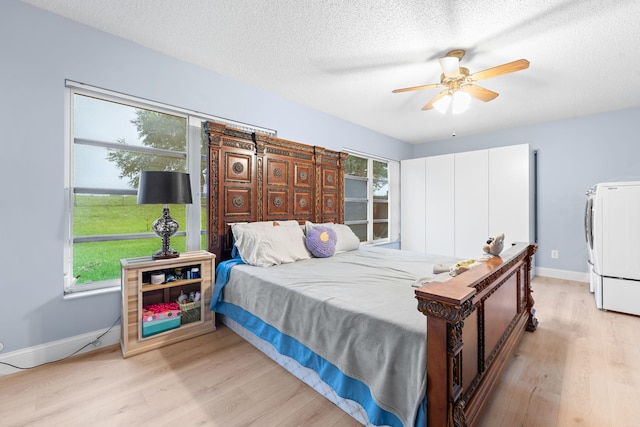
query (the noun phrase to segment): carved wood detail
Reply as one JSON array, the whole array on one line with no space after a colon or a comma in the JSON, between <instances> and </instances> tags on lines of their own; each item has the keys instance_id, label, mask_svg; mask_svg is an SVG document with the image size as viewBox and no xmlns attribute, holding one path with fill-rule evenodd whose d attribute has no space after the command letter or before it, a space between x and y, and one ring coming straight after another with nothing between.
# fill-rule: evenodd
<instances>
[{"instance_id":1,"label":"carved wood detail","mask_svg":"<svg viewBox=\"0 0 640 427\"><path fill-rule=\"evenodd\" d=\"M218 177L218 170L217 166L218 164L219 152L216 150L209 150L208 171L209 169L208 182L209 195L207 204L208 208L208 212L218 212L218 199L217 195L219 194ZM218 226L218 218L217 214L213 219L210 214L209 219L208 238L210 246L219 246L218 233L217 234ZM219 147L219 138L213 138L213 146Z\"/></svg>"},{"instance_id":2,"label":"carved wood detail","mask_svg":"<svg viewBox=\"0 0 640 427\"><path fill-rule=\"evenodd\" d=\"M258 155L257 160L257 166L258 171L257 176L257 192L258 198L256 203L257 211L257 220L261 220L264 216L263 203L264 179L263 174L264 158L262 155ZM227 229L222 231L227 232Z\"/></svg>"},{"instance_id":3,"label":"carved wood detail","mask_svg":"<svg viewBox=\"0 0 640 427\"><path fill-rule=\"evenodd\" d=\"M272 186L285 186L285 187L289 185L289 163L286 161L271 159L267 158L267 185Z\"/></svg>"},{"instance_id":4,"label":"carved wood detail","mask_svg":"<svg viewBox=\"0 0 640 427\"><path fill-rule=\"evenodd\" d=\"M473 309L472 301L468 300L461 304L450 304L446 302L433 300L426 300L418 299L418 310L427 316L436 317L451 322L458 322L467 317Z\"/></svg>"},{"instance_id":5,"label":"carved wood detail","mask_svg":"<svg viewBox=\"0 0 640 427\"><path fill-rule=\"evenodd\" d=\"M228 259L233 240L229 234L229 225L235 222L296 219L302 223L306 220L314 222L344 222L344 165L347 154L260 134L253 134L221 124L208 122L204 125L209 144L209 211L208 215L209 237L209 251L216 254L216 262Z\"/></svg>"},{"instance_id":6,"label":"carved wood detail","mask_svg":"<svg viewBox=\"0 0 640 427\"><path fill-rule=\"evenodd\" d=\"M251 183L251 175L253 156L246 154L238 154L226 152L224 162L225 166L225 181L231 181L247 183Z\"/></svg>"},{"instance_id":7,"label":"carved wood detail","mask_svg":"<svg viewBox=\"0 0 640 427\"><path fill-rule=\"evenodd\" d=\"M312 173L313 165L307 164L303 164L296 162L294 164L294 186L301 187L310 188L313 182L313 178Z\"/></svg>"},{"instance_id":8,"label":"carved wood detail","mask_svg":"<svg viewBox=\"0 0 640 427\"><path fill-rule=\"evenodd\" d=\"M294 213L296 217L309 217L313 214L312 209L312 196L310 191L296 190L294 193Z\"/></svg>"},{"instance_id":9,"label":"carved wood detail","mask_svg":"<svg viewBox=\"0 0 640 427\"><path fill-rule=\"evenodd\" d=\"M246 150L251 150L253 149L253 145L251 143L243 141L225 139L223 144L227 147L232 148L236 148Z\"/></svg>"}]
</instances>

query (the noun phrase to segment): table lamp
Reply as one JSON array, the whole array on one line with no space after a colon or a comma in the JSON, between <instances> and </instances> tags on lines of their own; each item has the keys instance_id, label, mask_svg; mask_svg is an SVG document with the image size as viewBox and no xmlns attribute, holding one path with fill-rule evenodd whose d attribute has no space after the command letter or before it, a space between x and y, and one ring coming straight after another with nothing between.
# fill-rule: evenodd
<instances>
[{"instance_id":1,"label":"table lamp","mask_svg":"<svg viewBox=\"0 0 640 427\"><path fill-rule=\"evenodd\" d=\"M169 204L192 204L192 198L189 174L177 172L165 171L142 171L140 175L137 199L137 204L164 204L163 215L152 223L152 227L156 234L162 238L162 248L155 252L152 256L153 259L162 259L179 257L179 253L170 247L170 237L174 235L179 228L179 223L170 216Z\"/></svg>"}]
</instances>

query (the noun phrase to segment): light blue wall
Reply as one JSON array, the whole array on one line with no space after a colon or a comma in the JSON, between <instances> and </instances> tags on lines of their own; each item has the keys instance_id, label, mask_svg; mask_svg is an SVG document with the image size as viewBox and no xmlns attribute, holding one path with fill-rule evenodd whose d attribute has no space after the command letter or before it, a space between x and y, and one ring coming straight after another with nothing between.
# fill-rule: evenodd
<instances>
[{"instance_id":1,"label":"light blue wall","mask_svg":"<svg viewBox=\"0 0 640 427\"><path fill-rule=\"evenodd\" d=\"M0 251L3 307L0 311L0 342L4 343L4 353L109 327L120 314L120 293L69 300L63 300L64 190L64 168L65 78L160 102L277 130L282 138L339 150L345 147L393 159L411 157L413 150L411 146L200 68L165 56L116 37L100 32L14 0L0 1L0 121L2 132L1 207L2 240Z\"/></svg>"},{"instance_id":2,"label":"light blue wall","mask_svg":"<svg viewBox=\"0 0 640 427\"><path fill-rule=\"evenodd\" d=\"M581 272L586 272L587 251L583 228L585 193L590 187L599 182L640 180L640 108L626 110L512 129L476 136L463 138L459 136L443 141L416 146L414 157L420 157L510 145L527 143L532 151L537 149L538 157L538 252L536 256L536 267ZM559 259L551 259L551 250L559 250Z\"/></svg>"}]
</instances>

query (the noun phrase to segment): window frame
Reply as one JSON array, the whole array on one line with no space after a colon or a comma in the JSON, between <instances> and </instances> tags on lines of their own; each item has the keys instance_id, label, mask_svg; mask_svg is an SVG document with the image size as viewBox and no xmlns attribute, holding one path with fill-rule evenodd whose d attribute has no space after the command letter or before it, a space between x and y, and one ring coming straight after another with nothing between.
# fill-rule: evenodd
<instances>
[{"instance_id":1,"label":"window frame","mask_svg":"<svg viewBox=\"0 0 640 427\"><path fill-rule=\"evenodd\" d=\"M73 273L73 243L83 240L87 241L103 241L145 238L158 238L153 232L83 237L74 238L73 231L74 220L73 215L73 206L74 194L91 192L92 193L134 195L138 193L134 190L117 190L80 188L76 191L74 176L74 149L76 143L74 139L74 95L79 95L92 97L107 102L113 102L136 108L145 109L184 118L186 122L186 153L177 156L186 157L187 171L191 176L192 197L194 201L206 196L206 185L201 188L200 181L201 167L204 156L206 162L206 150L202 151L202 144L206 144L203 138L202 125L207 121L221 123L252 132L257 132L277 137L277 131L224 119L185 109L72 81L66 79L65 84L65 153L64 181L65 201L65 230L63 279L63 296L68 297L120 291L120 277L75 287ZM206 225L202 224L201 203L186 204L186 224L173 236L186 236L186 251L205 249L201 247L202 235L206 235ZM134 146L132 150L153 154L166 154L165 150ZM93 145L107 148L115 143L104 141L95 141L79 138L86 145ZM170 155L175 156L180 152L169 151Z\"/></svg>"},{"instance_id":2,"label":"window frame","mask_svg":"<svg viewBox=\"0 0 640 427\"><path fill-rule=\"evenodd\" d=\"M392 229L393 225L392 216L393 209L391 204L392 200L392 181L391 174L392 160L386 159L380 157L351 150L344 149L349 155L367 160L367 177L356 176L348 174L346 170L344 176L345 181L344 188L346 193L346 180L362 181L366 181L367 191L366 199L349 197L345 193L344 197L345 209L345 218L344 223L349 226L367 224L367 239L360 243L373 245L386 244L392 242ZM374 184L375 182L373 162L375 161L387 164L387 180L388 192L386 200L387 206L387 219L374 219L374 206L376 202L374 195ZM349 202L366 202L367 206L367 216L366 220L348 220L346 216L346 204ZM388 231L386 238L374 239L374 224L386 222Z\"/></svg>"}]
</instances>

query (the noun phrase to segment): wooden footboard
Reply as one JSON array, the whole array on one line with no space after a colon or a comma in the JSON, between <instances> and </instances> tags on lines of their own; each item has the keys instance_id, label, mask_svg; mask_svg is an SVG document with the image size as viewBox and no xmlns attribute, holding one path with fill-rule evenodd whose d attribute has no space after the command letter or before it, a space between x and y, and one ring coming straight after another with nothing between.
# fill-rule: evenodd
<instances>
[{"instance_id":1,"label":"wooden footboard","mask_svg":"<svg viewBox=\"0 0 640 427\"><path fill-rule=\"evenodd\" d=\"M537 248L534 244L518 243L503 254L503 258L495 257L444 283L429 283L417 289L418 309L427 316L427 426L451 426L462 427L475 425L484 406L522 336L525 330L534 331L537 325L530 281L532 258Z\"/></svg>"}]
</instances>

